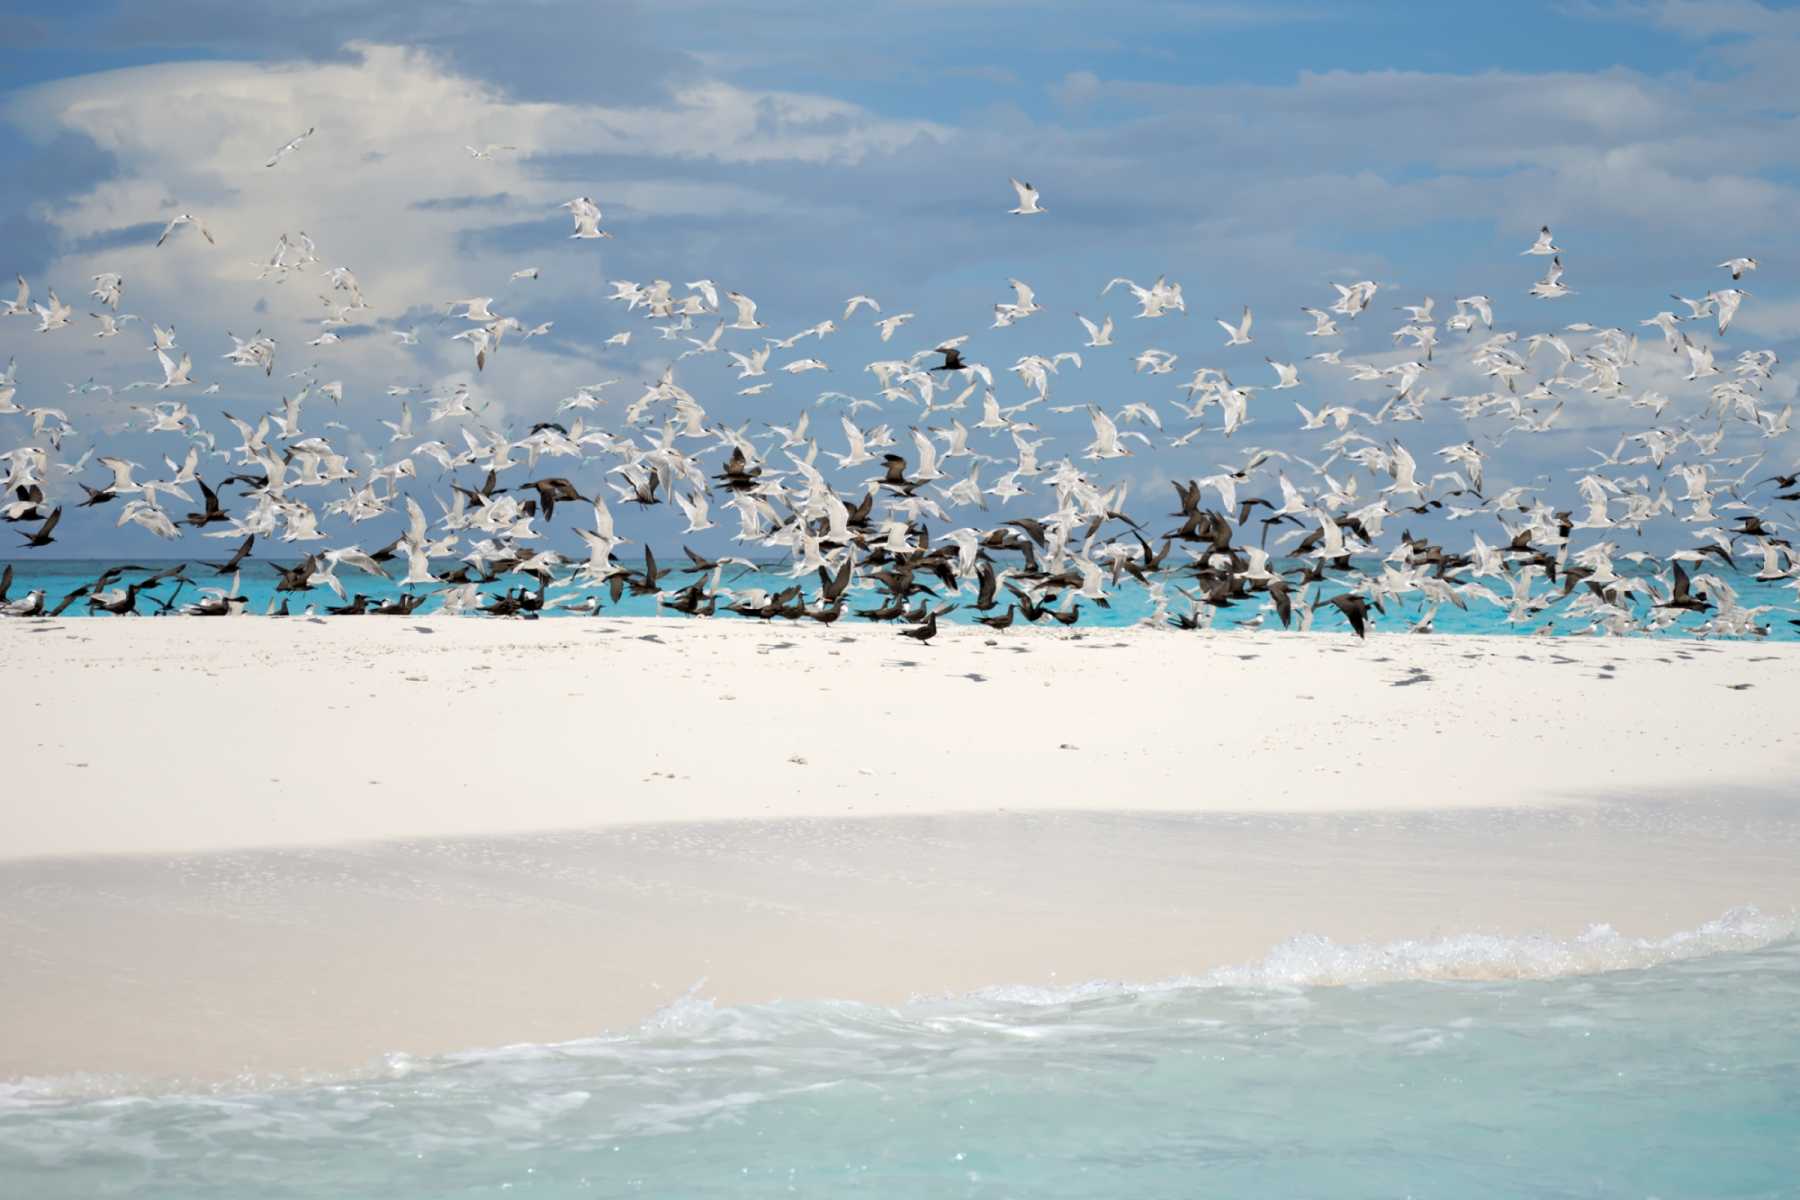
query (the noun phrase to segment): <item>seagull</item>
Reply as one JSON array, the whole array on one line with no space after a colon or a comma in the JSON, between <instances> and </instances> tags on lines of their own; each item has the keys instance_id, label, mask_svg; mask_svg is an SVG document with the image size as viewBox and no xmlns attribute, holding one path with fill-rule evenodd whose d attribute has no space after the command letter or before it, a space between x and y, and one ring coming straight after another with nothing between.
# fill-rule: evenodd
<instances>
[{"instance_id":1,"label":"seagull","mask_svg":"<svg viewBox=\"0 0 1800 1200\"><path fill-rule=\"evenodd\" d=\"M756 321L757 304L751 298L736 291L729 291L727 297L737 309L736 319L728 328L742 330L751 330L765 328L764 324Z\"/></svg>"},{"instance_id":2,"label":"seagull","mask_svg":"<svg viewBox=\"0 0 1800 1200\"><path fill-rule=\"evenodd\" d=\"M1299 386L1298 379L1298 367L1293 364L1284 363L1265 357L1265 361L1274 369L1280 381L1270 390L1283 390Z\"/></svg>"},{"instance_id":3,"label":"seagull","mask_svg":"<svg viewBox=\"0 0 1800 1200\"><path fill-rule=\"evenodd\" d=\"M1314 319L1314 328L1306 332L1306 336L1319 337L1339 336L1340 332L1331 313L1327 311L1311 307L1303 307L1301 311Z\"/></svg>"},{"instance_id":4,"label":"seagull","mask_svg":"<svg viewBox=\"0 0 1800 1200\"><path fill-rule=\"evenodd\" d=\"M1084 345L1089 348L1107 347L1113 344L1114 322L1111 316L1107 316L1102 324L1098 326L1077 312L1077 318L1088 333L1089 339Z\"/></svg>"},{"instance_id":5,"label":"seagull","mask_svg":"<svg viewBox=\"0 0 1800 1200\"><path fill-rule=\"evenodd\" d=\"M110 307L116 311L120 301L124 279L119 274L107 272L92 276L95 286L90 293L91 297Z\"/></svg>"},{"instance_id":6,"label":"seagull","mask_svg":"<svg viewBox=\"0 0 1800 1200\"><path fill-rule=\"evenodd\" d=\"M266 168L271 168L277 165L281 160L294 151L315 132L314 127L308 127L305 131L290 140L277 150L264 164Z\"/></svg>"},{"instance_id":7,"label":"seagull","mask_svg":"<svg viewBox=\"0 0 1800 1200\"><path fill-rule=\"evenodd\" d=\"M560 207L570 209L574 224L574 232L570 235L571 239L587 239L612 238L612 234L598 228L602 217L601 211L593 200L585 196L579 196L563 203Z\"/></svg>"},{"instance_id":8,"label":"seagull","mask_svg":"<svg viewBox=\"0 0 1800 1200\"><path fill-rule=\"evenodd\" d=\"M66 327L73 311L72 307L60 301L53 288L48 294L49 305L33 305L40 322L35 332L43 333Z\"/></svg>"},{"instance_id":9,"label":"seagull","mask_svg":"<svg viewBox=\"0 0 1800 1200\"><path fill-rule=\"evenodd\" d=\"M859 307L866 306L877 313L881 313L881 306L874 298L861 294L850 297L844 310L843 321L851 318Z\"/></svg>"},{"instance_id":10,"label":"seagull","mask_svg":"<svg viewBox=\"0 0 1800 1200\"><path fill-rule=\"evenodd\" d=\"M889 341L898 328L913 318L915 314L908 312L892 315L876 322L876 326L880 329L880 337L883 342Z\"/></svg>"},{"instance_id":11,"label":"seagull","mask_svg":"<svg viewBox=\"0 0 1800 1200\"><path fill-rule=\"evenodd\" d=\"M1250 333L1253 317L1250 307L1245 305L1240 324L1235 326L1221 319L1217 319L1217 323L1230 335L1226 347L1249 344L1252 340Z\"/></svg>"},{"instance_id":12,"label":"seagull","mask_svg":"<svg viewBox=\"0 0 1800 1200\"><path fill-rule=\"evenodd\" d=\"M1572 294L1572 290L1561 282L1564 270L1559 257L1553 257L1551 265L1544 278L1534 283L1528 293L1537 298L1552 299L1559 298Z\"/></svg>"},{"instance_id":13,"label":"seagull","mask_svg":"<svg viewBox=\"0 0 1800 1200\"><path fill-rule=\"evenodd\" d=\"M1121 434L1114 421L1097 406L1089 403L1087 410L1095 437L1084 453L1084 457L1092 459L1102 459L1126 456L1132 453L1120 443L1123 437L1136 437L1148 445L1152 444L1145 435L1132 431Z\"/></svg>"},{"instance_id":14,"label":"seagull","mask_svg":"<svg viewBox=\"0 0 1800 1200\"><path fill-rule=\"evenodd\" d=\"M1042 306L1036 303L1034 289L1024 282L1016 278L1009 278L1008 283L1015 293L1015 302L995 304L996 315L1004 314L1004 323L1009 324L1013 321L1042 311ZM1003 323L997 319L996 324Z\"/></svg>"},{"instance_id":15,"label":"seagull","mask_svg":"<svg viewBox=\"0 0 1800 1200\"><path fill-rule=\"evenodd\" d=\"M1549 225L1542 225L1536 239L1531 247L1521 252L1521 256L1551 256L1560 254L1560 248L1554 245Z\"/></svg>"},{"instance_id":16,"label":"seagull","mask_svg":"<svg viewBox=\"0 0 1800 1200\"><path fill-rule=\"evenodd\" d=\"M1721 335L1725 333L1745 297L1751 294L1748 291L1734 288L1723 288L1708 294L1707 299L1715 302L1718 330Z\"/></svg>"},{"instance_id":17,"label":"seagull","mask_svg":"<svg viewBox=\"0 0 1800 1200\"><path fill-rule=\"evenodd\" d=\"M187 212L182 212L169 221L155 245L161 247L180 226L191 224L199 231L209 244L217 245L208 229L200 219Z\"/></svg>"},{"instance_id":18,"label":"seagull","mask_svg":"<svg viewBox=\"0 0 1800 1200\"><path fill-rule=\"evenodd\" d=\"M1480 317L1485 327L1492 328L1493 322L1492 301L1485 295L1474 295L1458 299L1455 302L1459 311L1466 307L1474 311Z\"/></svg>"},{"instance_id":19,"label":"seagull","mask_svg":"<svg viewBox=\"0 0 1800 1200\"><path fill-rule=\"evenodd\" d=\"M156 354L164 374L164 381L157 385L158 390L164 390L169 388L188 385L192 382L189 376L193 365L190 354L184 353L178 365L164 350L158 349Z\"/></svg>"},{"instance_id":20,"label":"seagull","mask_svg":"<svg viewBox=\"0 0 1800 1200\"><path fill-rule=\"evenodd\" d=\"M1740 280L1745 273L1758 269L1758 261L1753 257L1737 257L1726 260L1716 265L1720 268L1729 270L1733 280Z\"/></svg>"},{"instance_id":21,"label":"seagull","mask_svg":"<svg viewBox=\"0 0 1800 1200\"><path fill-rule=\"evenodd\" d=\"M133 314L93 313L88 314L100 322L101 329L92 336L102 338L115 336L121 331L120 326L138 318Z\"/></svg>"},{"instance_id":22,"label":"seagull","mask_svg":"<svg viewBox=\"0 0 1800 1200\"><path fill-rule=\"evenodd\" d=\"M1018 206L1008 211L1013 215L1038 215L1048 211L1039 205L1039 192L1029 183L1013 177L1010 182L1017 195Z\"/></svg>"},{"instance_id":23,"label":"seagull","mask_svg":"<svg viewBox=\"0 0 1800 1200\"><path fill-rule=\"evenodd\" d=\"M482 323L498 320L498 315L491 312L489 307L494 301L495 297L470 297L449 302L448 307L451 311L451 315L462 315L468 320ZM458 308L464 309L461 314L455 313Z\"/></svg>"}]
</instances>

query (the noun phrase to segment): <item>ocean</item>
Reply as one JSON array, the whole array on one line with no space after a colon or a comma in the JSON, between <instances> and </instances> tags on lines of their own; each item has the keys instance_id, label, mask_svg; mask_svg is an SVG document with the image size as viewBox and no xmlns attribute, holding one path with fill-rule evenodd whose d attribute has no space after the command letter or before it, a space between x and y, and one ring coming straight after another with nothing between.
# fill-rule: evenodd
<instances>
[{"instance_id":1,"label":"ocean","mask_svg":"<svg viewBox=\"0 0 1800 1200\"><path fill-rule=\"evenodd\" d=\"M30 1200L298 1200L312 1198L869 1196L874 1197L1793 1197L1800 1192L1800 946L1786 923L1744 909L1677 938L1641 943L1599 927L1567 942L1464 937L1363 949L1299 939L1254 966L1156 985L1012 989L884 1007L820 1001L715 1009L698 989L628 1034L414 1060L393 1056L352 1080L190 1094L130 1095L97 1080L0 1085L0 1191Z\"/></svg>"},{"instance_id":2,"label":"ocean","mask_svg":"<svg viewBox=\"0 0 1800 1200\"><path fill-rule=\"evenodd\" d=\"M1592 619L1570 614L1565 599L1522 621L1509 621L1509 610L1476 598L1463 610L1447 603L1434 609L1431 633L1501 635L1587 632ZM1690 572L1714 574L1731 586L1741 607L1769 606L1758 622L1769 641L1800 641L1800 628L1793 619L1800 603L1790 581L1759 581L1751 574L1711 562ZM15 574L9 595L16 600L35 588L44 588L51 606L75 588L91 582L114 561L45 559L12 560ZM1114 586L1108 607L1080 600L1079 626L1116 629L1141 623L1154 611L1148 591L1126 575ZM559 585L551 587L545 617L571 617L554 606L600 596L603 617L679 617L653 596L624 596L615 605L602 587L571 588ZM741 593L757 588L772 594L799 582L810 599L818 594L817 576L793 577L784 565L755 570L727 569L723 586ZM162 606L148 597L172 601L176 607L197 600L200 587L223 587L231 581L187 559L193 584L164 583L140 599L140 613L157 614ZM239 583L251 614L265 613L284 598L275 591L276 570L264 562L245 563ZM1370 613L1370 628L1388 632L1411 631L1432 606L1421 593L1412 593L1387 606L1387 613ZM1280 623L1263 597L1216 610L1213 627L1225 630L1247 620L1277 630ZM404 591L389 580L345 568L337 574L348 595L363 594L376 603L397 597ZM307 593L285 593L291 615L343 603L321 586ZM661 586L672 592L701 577L680 572L688 561L678 553L658 556L659 568L672 570ZM961 602L944 620L950 623L974 623L973 590L930 603ZM484 596L498 596L510 589L536 588L535 579L511 574L481 588ZM876 607L881 601L873 589L852 593L843 622L862 626L852 610ZM1344 617L1327 607L1316 614L1316 629L1348 630ZM1692 632L1707 616L1684 612L1669 632ZM146 573L179 565L181 560L136 559ZM1559 598L1564 586L1538 581L1534 597ZM1171 587L1168 593L1173 613L1187 613L1189 602ZM64 618L91 615L84 599L77 599L63 614ZM429 617L440 602L432 598L416 614ZM1349 588L1335 585L1314 589L1321 595L1332 595ZM988 615L1001 615L1011 597L1002 592L1002 604ZM715 619L745 620L721 608ZM1357 566L1378 573L1380 564L1370 561ZM217 557L228 558L233 547L225 546ZM293 553L280 561L297 562L302 555ZM446 571L457 564L444 562L436 567ZM640 569L643 563L627 561L623 565ZM1637 601L1640 616L1648 601Z\"/></svg>"}]
</instances>

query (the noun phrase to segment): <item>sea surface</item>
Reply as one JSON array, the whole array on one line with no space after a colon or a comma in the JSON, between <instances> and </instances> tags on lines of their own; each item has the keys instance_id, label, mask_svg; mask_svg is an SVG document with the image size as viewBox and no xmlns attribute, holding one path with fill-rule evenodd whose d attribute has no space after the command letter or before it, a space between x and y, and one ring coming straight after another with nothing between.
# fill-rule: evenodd
<instances>
[{"instance_id":1,"label":"sea surface","mask_svg":"<svg viewBox=\"0 0 1800 1200\"><path fill-rule=\"evenodd\" d=\"M1591 618L1568 614L1566 599L1521 621L1509 620L1509 610L1476 598L1464 610L1448 604L1435 608L1430 633L1496 635L1587 632ZM1727 581L1742 607L1769 606L1757 620L1769 640L1800 641L1800 596L1790 582L1765 582L1710 561L1704 570ZM31 559L12 560L15 576L8 595L16 600L37 587L45 590L51 607L74 588L90 583L116 560ZM268 613L285 599L291 615L325 611L343 601L323 586L306 593L276 593L277 572L272 565L253 560L243 565L240 587L251 614ZM1108 607L1080 601L1079 625L1099 628L1132 626L1148 620L1154 610L1148 591L1127 576L1114 586ZM614 604L603 587L574 588L564 585L551 587L544 617L572 616L555 606L599 596L604 616L679 617L653 596L625 596ZM222 587L231 582L192 559L189 584L164 583L140 597L140 614L157 615L167 601L176 609L200 598L199 588ZM727 568L723 587L741 595L755 588L773 594L799 583L810 600L819 592L816 574L795 578L784 564L754 570ZM1370 617L1371 628L1389 632L1411 631L1432 606L1415 592ZM1216 610L1213 627L1226 630L1248 620L1278 630L1280 623L1262 597ZM337 574L348 595L364 594L373 602L391 599L405 591L390 580L346 568ZM677 553L657 560L669 573L660 585L669 592L684 587L702 576L682 572L688 561ZM525 587L535 592L536 581L523 575L508 575L479 589L488 598ZM944 620L953 623L974 623L972 589L931 603L961 602ZM843 622L859 626L853 610L878 606L880 594L869 588L852 594ZM183 560L136 559L145 572L126 574L123 581L132 581ZM1317 613L1318 629L1349 628L1334 608ZM1692 633L1707 617L1684 613L1669 633ZM1533 595L1550 598L1562 595L1561 578L1555 586L1538 579ZM1190 603L1170 586L1168 593L1172 613L1187 613ZM77 599L62 616L90 616L85 599ZM1335 584L1314 588L1317 595L1335 595L1349 586ZM417 613L430 616L441 603L432 597ZM988 615L1000 615L1011 597L1002 591L1002 604ZM717 619L746 619L724 611L722 599ZM1649 603L1639 598L1635 607L1641 616ZM1336 578L1356 583L1350 573L1337 573ZM1358 565L1378 573L1378 562ZM218 558L228 558L232 547L224 547ZM643 564L627 561L623 565L637 569ZM441 571L458 565L444 562Z\"/></svg>"},{"instance_id":2,"label":"sea surface","mask_svg":"<svg viewBox=\"0 0 1800 1200\"><path fill-rule=\"evenodd\" d=\"M0 1084L0 1192L40 1200L130 1196L174 1200L564 1196L1175 1197L1792 1197L1800 1192L1800 944L1786 923L1740 909L1687 935L1645 943L1597 927L1567 942L1468 937L1359 949L1299 938L1257 965L1159 985L1011 989L887 1008L826 1001L715 1009L700 987L631 1034L411 1060L394 1056L349 1081L138 1095L100 1080ZM1350 976L1369 981L1322 987L1308 980Z\"/></svg>"}]
</instances>

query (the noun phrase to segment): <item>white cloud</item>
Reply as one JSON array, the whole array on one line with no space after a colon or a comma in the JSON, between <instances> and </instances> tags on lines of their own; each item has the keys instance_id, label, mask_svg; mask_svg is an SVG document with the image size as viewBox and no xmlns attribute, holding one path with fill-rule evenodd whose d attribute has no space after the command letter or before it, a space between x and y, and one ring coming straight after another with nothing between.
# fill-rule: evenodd
<instances>
[{"instance_id":1,"label":"white cloud","mask_svg":"<svg viewBox=\"0 0 1800 1200\"><path fill-rule=\"evenodd\" d=\"M69 299L95 272L118 271L127 279L124 309L179 329L201 380L222 379L235 389L259 382L219 362L227 330L265 329L280 340L279 368L318 362L321 378L350 377L349 395L377 396L385 383L462 368L470 356L445 330L415 355L383 335L308 348L324 309L321 267L348 266L373 308L363 319L392 321L411 309L471 295L502 295L501 308L579 304L590 311L605 267L639 221L654 217L713 217L790 209L794 199L717 175L681 174L681 164L847 166L950 135L927 121L887 121L841 99L706 83L679 90L666 104L626 107L521 101L449 70L432 54L363 43L349 61L271 66L236 62L168 64L79 77L24 91L7 104L6 117L39 140L72 130L90 139L118 163L117 174L44 216L73 249L53 265L47 281ZM39 380L95 374L97 351L117 382L156 374L137 332L96 345L81 327L30 344ZM506 346L510 383L552 400L595 371L589 350L554 351L539 343ZM256 278L281 233L313 237L325 262L278 282ZM119 246L116 231L161 221L184 208L201 216L219 242L210 248L188 229L159 249L150 235ZM596 197L619 241L569 242L570 220L557 206L577 193ZM309 126L318 132L272 169L262 165L275 148ZM506 287L525 257L544 268L540 281ZM517 147L477 161L463 147L492 143Z\"/></svg>"}]
</instances>

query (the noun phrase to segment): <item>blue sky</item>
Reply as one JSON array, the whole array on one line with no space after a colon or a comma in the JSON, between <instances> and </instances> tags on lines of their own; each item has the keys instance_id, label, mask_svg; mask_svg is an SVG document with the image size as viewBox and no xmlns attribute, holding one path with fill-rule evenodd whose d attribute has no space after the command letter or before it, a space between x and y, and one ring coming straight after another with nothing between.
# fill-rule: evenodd
<instances>
[{"instance_id":1,"label":"blue sky","mask_svg":"<svg viewBox=\"0 0 1800 1200\"><path fill-rule=\"evenodd\" d=\"M473 381L499 422L543 420L582 381L653 376L667 360L653 333L603 301L602 279L711 278L757 297L773 334L835 316L855 291L921 315L893 347L859 327L819 346L839 389L872 393L865 360L965 332L998 367L1027 352L1077 348L1073 311L1131 313L1097 294L1112 275L1182 280L1190 309L1185 326L1130 333L1183 354L1181 373L1207 362L1266 386L1262 354L1296 360L1312 350L1298 306L1329 301L1333 279L1382 282L1382 322L1361 328L1346 357L1388 351L1389 305L1488 291L1521 335L1566 319L1625 325L1726 282L1712 264L1742 253L1763 261L1729 350L1769 345L1791 359L1800 338L1800 293L1793 287L1800 191L1799 9L1740 0L1663 0L1493 5L923 2L863 6L561 3L170 0L6 9L0 149L15 167L0 178L0 267L78 298L98 270L127 275L126 309L178 329L222 407L263 411L297 384L222 367L226 330L269 329L284 345L284 369L316 362L319 377L347 383L338 419L372 452L390 383ZM131 438L125 400L66 395L63 384L91 377L116 385L155 374L141 336L37 338L14 320L0 324L0 352L19 356L22 398L63 405L78 428ZM352 267L374 306L371 328L313 353L318 286L259 282L252 264L297 228L315 237L328 264ZM556 320L553 335L507 351L477 376L437 312L465 295L492 295L527 323ZM1501 451L1495 474L1524 481L1639 422L1575 397L1557 432ZM681 367L730 422L788 419L820 390L811 377L741 401L718 355ZM1522 296L1542 264L1516 255L1540 223L1555 225L1578 293L1550 318ZM1142 488L1206 470L1250 444L1287 445L1289 421L1271 416L1193 466L1154 454L1127 464ZM1059 386L1063 403L1138 398L1124 355ZM988 332L987 316L1013 276L1031 281L1048 312L1018 328ZM614 241L570 244L558 202L581 193L601 202ZM205 216L221 245L148 248L160 223L185 206ZM1223 353L1211 317L1259 311L1256 353ZM1051 216L1007 221L1012 173L1038 183ZM71 549L137 545L101 524L68 530ZM274 172L260 160L308 124L320 132ZM466 143L511 142L519 151L474 163L461 150ZM1340 382L1309 373L1307 404L1346 395ZM386 329L424 326L424 348L398 352ZM1463 436L1448 422L1418 433L1432 447ZM605 336L637 327L629 354L603 349ZM535 286L506 283L525 264L544 268Z\"/></svg>"}]
</instances>

